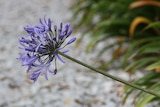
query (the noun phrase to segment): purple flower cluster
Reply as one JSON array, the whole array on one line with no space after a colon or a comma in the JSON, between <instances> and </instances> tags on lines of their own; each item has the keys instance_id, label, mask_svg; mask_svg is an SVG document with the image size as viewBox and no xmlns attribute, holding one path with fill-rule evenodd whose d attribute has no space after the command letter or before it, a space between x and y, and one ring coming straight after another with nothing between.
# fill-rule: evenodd
<instances>
[{"instance_id":1,"label":"purple flower cluster","mask_svg":"<svg viewBox=\"0 0 160 107\"><path fill-rule=\"evenodd\" d=\"M28 26L24 27L24 29L27 33L28 34L19 39L20 47L21 51L20 56L18 59L22 61L22 66L27 66L27 73L29 73L29 78L35 82L38 78L40 74L43 74L45 77L47 81L48 79L47 73L51 73L51 74L55 75L57 71L56 61L57 59L64 63L66 62L58 55L58 51L60 51L63 53L65 53L69 51L70 50L62 50L64 47L72 43L76 40L76 38L72 38L68 41L66 42L65 40L71 35L72 31L71 29L70 31L70 24L68 23L63 26L62 22L58 28L55 24L54 27L53 31L52 29L52 23L51 19L46 20L45 16L43 19L40 19L40 25L34 26ZM54 60L55 68L54 70L51 70L51 62L53 62Z\"/></svg>"}]
</instances>

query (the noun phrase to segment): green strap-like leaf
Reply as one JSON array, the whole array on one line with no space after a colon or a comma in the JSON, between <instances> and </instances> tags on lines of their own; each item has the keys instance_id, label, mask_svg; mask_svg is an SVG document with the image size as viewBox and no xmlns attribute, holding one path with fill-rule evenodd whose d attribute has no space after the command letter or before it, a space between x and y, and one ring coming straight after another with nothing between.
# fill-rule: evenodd
<instances>
[{"instance_id":1,"label":"green strap-like leaf","mask_svg":"<svg viewBox=\"0 0 160 107\"><path fill-rule=\"evenodd\" d=\"M146 27L144 28L146 29L153 28L151 27L156 27L160 28L160 21L156 21L158 22L154 22L150 24Z\"/></svg>"},{"instance_id":2,"label":"green strap-like leaf","mask_svg":"<svg viewBox=\"0 0 160 107\"><path fill-rule=\"evenodd\" d=\"M146 70L152 70L156 68L160 68L160 61L158 61L154 63L147 67L146 66Z\"/></svg>"}]
</instances>

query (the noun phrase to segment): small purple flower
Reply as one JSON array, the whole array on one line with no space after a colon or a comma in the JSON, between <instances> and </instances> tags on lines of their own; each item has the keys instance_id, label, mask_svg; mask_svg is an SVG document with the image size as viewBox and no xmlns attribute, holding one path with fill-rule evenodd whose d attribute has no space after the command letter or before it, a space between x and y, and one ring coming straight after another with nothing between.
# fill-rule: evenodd
<instances>
[{"instance_id":1,"label":"small purple flower","mask_svg":"<svg viewBox=\"0 0 160 107\"><path fill-rule=\"evenodd\" d=\"M39 75L43 74L44 75L46 80L48 80L48 73L55 75L57 73L57 69L56 62L57 59L63 63L65 63L65 61L58 55L58 51L60 51L63 53L65 53L69 51L70 50L62 50L63 48L72 43L76 40L76 38L72 38L66 42L66 39L71 35L72 31L71 29L70 31L70 25L68 22L67 24L63 26L63 25L61 22L59 29L55 24L53 31L51 27L52 23L51 19L46 20L46 17L43 17L45 18L39 20L40 24L41 25L32 26L28 26L24 27L24 29L27 33L27 35L19 39L20 47L21 51L20 56L18 59L22 61L22 66L27 66L27 73L29 73L29 78L35 82L38 79ZM53 70L51 70L51 64L54 60L55 65L55 69Z\"/></svg>"}]
</instances>

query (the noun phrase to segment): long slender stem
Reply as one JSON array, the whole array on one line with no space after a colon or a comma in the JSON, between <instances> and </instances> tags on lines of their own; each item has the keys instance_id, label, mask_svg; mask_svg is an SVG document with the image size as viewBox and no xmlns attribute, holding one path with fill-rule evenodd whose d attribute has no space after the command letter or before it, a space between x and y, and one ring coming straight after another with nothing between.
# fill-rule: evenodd
<instances>
[{"instance_id":1,"label":"long slender stem","mask_svg":"<svg viewBox=\"0 0 160 107\"><path fill-rule=\"evenodd\" d=\"M134 88L142 91L153 95L160 98L160 95L155 93L155 92L152 91L138 86L134 84L128 82L117 77L111 75L101 70L97 69L93 67L78 60L67 55L60 52L57 52L64 57L66 57L66 58L71 60L81 65L94 71L99 73L112 79L118 81L127 85Z\"/></svg>"}]
</instances>

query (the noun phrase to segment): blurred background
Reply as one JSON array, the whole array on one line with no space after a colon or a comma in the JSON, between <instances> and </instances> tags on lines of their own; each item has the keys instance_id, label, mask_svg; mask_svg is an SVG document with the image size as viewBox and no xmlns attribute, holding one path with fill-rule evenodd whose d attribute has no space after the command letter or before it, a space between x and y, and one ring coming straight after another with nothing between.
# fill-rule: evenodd
<instances>
[{"instance_id":1,"label":"blurred background","mask_svg":"<svg viewBox=\"0 0 160 107\"><path fill-rule=\"evenodd\" d=\"M18 40L21 36L26 34L23 29L24 26L29 25L37 25L40 17L41 18L45 15L53 20L53 24L55 24L71 22L71 26L73 30L72 36L76 37L78 39L75 43L68 47L70 50L69 55L76 58L97 68L104 70L109 73L123 79L159 93L160 93L160 64L159 59L160 55L159 51L160 51L160 0L82 0L26 0L28 1L20 0L0 0L0 48L0 107L159 107L160 103L160 99L148 94L138 91L133 90L133 89L113 80L91 71L69 60L65 59L67 63L66 64L58 63L58 72L55 76L49 75L49 79L47 82L44 77L40 76L37 82L33 83L29 80L26 72L26 68L22 67L20 61L15 59L19 57Z\"/></svg>"}]
</instances>

